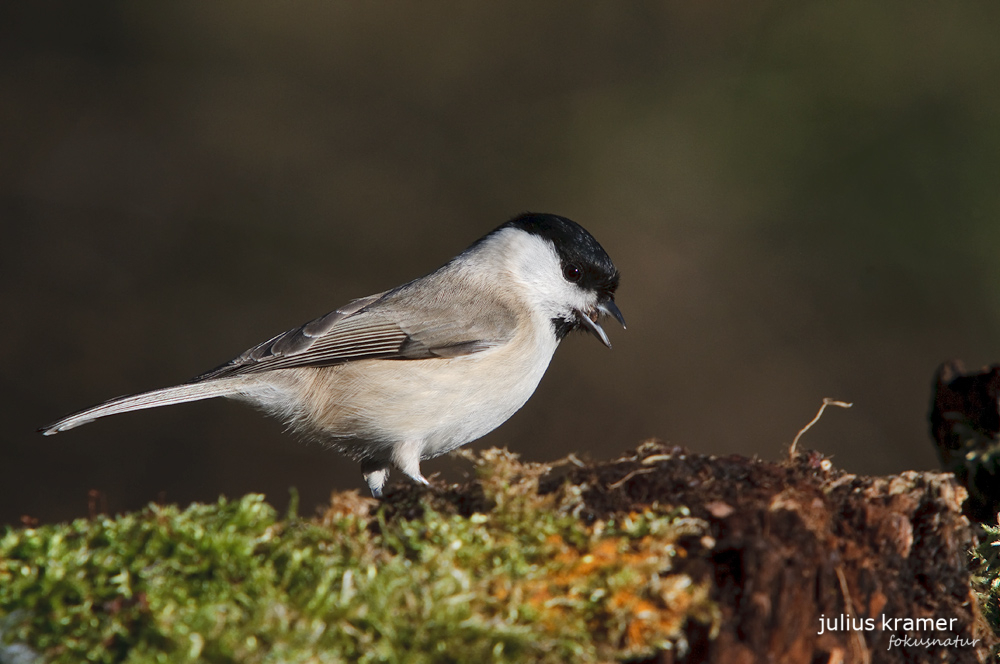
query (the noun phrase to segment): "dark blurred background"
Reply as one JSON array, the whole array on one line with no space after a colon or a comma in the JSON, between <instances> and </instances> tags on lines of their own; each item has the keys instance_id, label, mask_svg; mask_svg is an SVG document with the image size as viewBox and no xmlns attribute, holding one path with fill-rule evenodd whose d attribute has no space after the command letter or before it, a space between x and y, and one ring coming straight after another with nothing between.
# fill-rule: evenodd
<instances>
[{"instance_id":1,"label":"dark blurred background","mask_svg":"<svg viewBox=\"0 0 1000 664\"><path fill-rule=\"evenodd\" d=\"M959 356L973 366L1000 360L1000 46L1000 4L988 2L413 3L4 3L0 8L0 347L3 436L0 440L0 523L30 515L46 522L86 515L88 489L100 489L110 510L134 509L155 498L184 503L261 491L280 507L296 485L307 513L335 488L365 488L355 463L282 434L282 426L238 404L217 400L114 417L50 439L33 433L42 423L115 395L173 384L225 361L259 341L358 297L385 289L438 267L484 233L523 210L556 212L579 221L599 239L624 274L618 301L630 324L626 332L609 325L614 351L581 334L567 339L528 406L475 446L506 445L530 460L553 460L569 452L604 460L652 436L702 452L779 457L826 396L855 402L853 410L831 410L802 441L854 473L885 473L937 467L926 420L932 374L942 360ZM446 458L425 463L424 473L459 479L468 464Z\"/></svg>"}]
</instances>

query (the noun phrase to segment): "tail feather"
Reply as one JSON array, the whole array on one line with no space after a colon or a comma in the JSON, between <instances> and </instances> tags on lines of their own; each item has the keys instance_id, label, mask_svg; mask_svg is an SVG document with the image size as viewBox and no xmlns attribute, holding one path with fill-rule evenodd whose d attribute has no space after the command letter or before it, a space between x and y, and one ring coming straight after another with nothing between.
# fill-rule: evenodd
<instances>
[{"instance_id":1,"label":"tail feather","mask_svg":"<svg viewBox=\"0 0 1000 664\"><path fill-rule=\"evenodd\" d=\"M238 392L237 381L225 380L216 380L197 383L191 383L118 397L70 415L39 429L43 435L52 435L93 421L99 418L126 412L235 394Z\"/></svg>"}]
</instances>

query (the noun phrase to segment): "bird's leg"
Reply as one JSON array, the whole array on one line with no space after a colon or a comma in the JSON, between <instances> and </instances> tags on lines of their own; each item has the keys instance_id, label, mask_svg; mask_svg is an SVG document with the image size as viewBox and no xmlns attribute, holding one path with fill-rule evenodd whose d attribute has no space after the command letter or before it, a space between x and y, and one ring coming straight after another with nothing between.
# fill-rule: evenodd
<instances>
[{"instance_id":1,"label":"bird's leg","mask_svg":"<svg viewBox=\"0 0 1000 664\"><path fill-rule=\"evenodd\" d=\"M421 440L407 440L395 446L392 453L392 461L402 472L416 482L426 486L430 484L427 479L422 476L419 466L423 444Z\"/></svg>"},{"instance_id":2,"label":"bird's leg","mask_svg":"<svg viewBox=\"0 0 1000 664\"><path fill-rule=\"evenodd\" d=\"M361 465L363 476L369 487L374 498L382 498L382 491L389 474L388 465L385 461L368 460L364 460Z\"/></svg>"}]
</instances>

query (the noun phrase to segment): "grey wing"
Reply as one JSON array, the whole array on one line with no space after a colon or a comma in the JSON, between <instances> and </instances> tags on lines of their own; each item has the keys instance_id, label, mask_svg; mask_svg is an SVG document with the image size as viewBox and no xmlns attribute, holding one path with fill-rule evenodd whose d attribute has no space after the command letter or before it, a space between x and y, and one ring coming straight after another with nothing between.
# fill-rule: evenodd
<instances>
[{"instance_id":1,"label":"grey wing","mask_svg":"<svg viewBox=\"0 0 1000 664\"><path fill-rule=\"evenodd\" d=\"M395 296L396 290L352 301L345 306L251 348L232 361L193 379L199 381L287 368L328 366L361 359L423 359L437 357L452 357L479 352L503 343L513 335L515 315L504 307L497 307L492 316L463 321L449 317L457 308L421 307L414 311L412 307L399 307Z\"/></svg>"}]
</instances>

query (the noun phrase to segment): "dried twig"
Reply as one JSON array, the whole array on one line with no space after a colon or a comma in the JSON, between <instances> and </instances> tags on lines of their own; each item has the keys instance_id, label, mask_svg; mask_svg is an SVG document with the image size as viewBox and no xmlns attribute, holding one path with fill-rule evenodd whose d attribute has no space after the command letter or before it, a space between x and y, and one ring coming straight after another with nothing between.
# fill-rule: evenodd
<instances>
[{"instance_id":1,"label":"dried twig","mask_svg":"<svg viewBox=\"0 0 1000 664\"><path fill-rule=\"evenodd\" d=\"M646 468L644 469L638 469L631 472L619 480L609 485L609 489L616 489L624 485L629 480L638 475L650 473L657 470L653 468Z\"/></svg>"},{"instance_id":2,"label":"dried twig","mask_svg":"<svg viewBox=\"0 0 1000 664\"><path fill-rule=\"evenodd\" d=\"M796 452L798 442L802 435L812 427L821 417L825 409L828 405L832 405L844 408L851 408L854 404L828 398L824 398L821 406L814 418L798 432L791 445L789 451L789 457L793 459Z\"/></svg>"}]
</instances>

